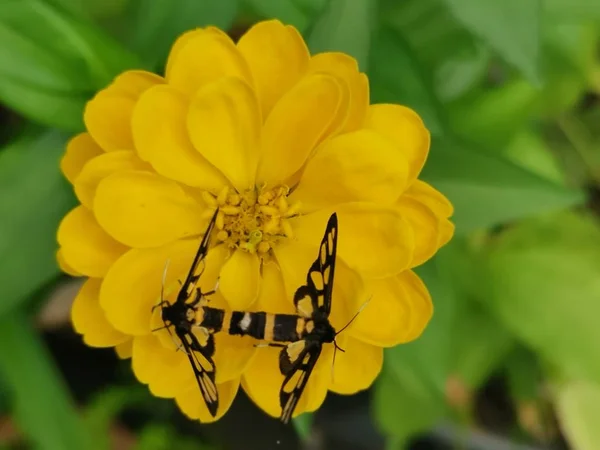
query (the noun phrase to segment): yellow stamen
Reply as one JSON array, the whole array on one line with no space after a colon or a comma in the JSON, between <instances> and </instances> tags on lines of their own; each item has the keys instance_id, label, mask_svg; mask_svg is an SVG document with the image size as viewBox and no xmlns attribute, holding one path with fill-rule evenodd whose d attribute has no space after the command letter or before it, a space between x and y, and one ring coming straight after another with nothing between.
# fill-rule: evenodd
<instances>
[{"instance_id":1,"label":"yellow stamen","mask_svg":"<svg viewBox=\"0 0 600 450\"><path fill-rule=\"evenodd\" d=\"M282 219L280 223L281 228L283 232L286 237L291 238L294 236L292 228L288 220Z\"/></svg>"},{"instance_id":2,"label":"yellow stamen","mask_svg":"<svg viewBox=\"0 0 600 450\"><path fill-rule=\"evenodd\" d=\"M217 196L207 192L202 192L202 197L208 206L207 210L214 214L214 208L218 207L219 211L216 221L216 229L217 240L232 248L240 248L252 253L256 253L268 260L271 250L279 240L293 236L292 226L285 218L298 213L300 209L299 203L289 204L287 197L290 189L286 186L277 186L273 188L261 187L239 193L228 187L224 187Z\"/></svg>"},{"instance_id":3,"label":"yellow stamen","mask_svg":"<svg viewBox=\"0 0 600 450\"><path fill-rule=\"evenodd\" d=\"M207 191L203 191L201 194L203 200L206 204L208 206L212 208L216 208L217 206L217 201L214 195Z\"/></svg>"},{"instance_id":4,"label":"yellow stamen","mask_svg":"<svg viewBox=\"0 0 600 450\"><path fill-rule=\"evenodd\" d=\"M220 229L223 229L225 224L224 213L221 211L220 210L217 214L217 215L215 223L216 227Z\"/></svg>"},{"instance_id":5,"label":"yellow stamen","mask_svg":"<svg viewBox=\"0 0 600 450\"><path fill-rule=\"evenodd\" d=\"M241 198L239 194L235 193L234 194L230 194L227 200L227 203L231 205L238 206L241 202Z\"/></svg>"},{"instance_id":6,"label":"yellow stamen","mask_svg":"<svg viewBox=\"0 0 600 450\"><path fill-rule=\"evenodd\" d=\"M219 206L221 206L225 205L228 195L229 190L228 186L225 186L219 193L217 197L217 202Z\"/></svg>"},{"instance_id":7,"label":"yellow stamen","mask_svg":"<svg viewBox=\"0 0 600 450\"><path fill-rule=\"evenodd\" d=\"M278 232L279 228L280 220L276 218L272 218L266 222L263 226L263 230L264 229L266 233L275 234Z\"/></svg>"},{"instance_id":8,"label":"yellow stamen","mask_svg":"<svg viewBox=\"0 0 600 450\"><path fill-rule=\"evenodd\" d=\"M290 217L295 215L298 214L301 208L301 202L297 201L299 202L296 202L289 207L285 213L284 217Z\"/></svg>"},{"instance_id":9,"label":"yellow stamen","mask_svg":"<svg viewBox=\"0 0 600 450\"><path fill-rule=\"evenodd\" d=\"M279 211L278 209L272 206L264 205L266 206L260 206L259 211L260 209L260 212L266 215L273 216L278 215Z\"/></svg>"},{"instance_id":10,"label":"yellow stamen","mask_svg":"<svg viewBox=\"0 0 600 450\"><path fill-rule=\"evenodd\" d=\"M268 252L269 251L271 247L269 243L265 241L261 241L258 245L257 248L258 252L263 254Z\"/></svg>"},{"instance_id":11,"label":"yellow stamen","mask_svg":"<svg viewBox=\"0 0 600 450\"><path fill-rule=\"evenodd\" d=\"M241 213L241 208L236 206L229 206L228 205L221 207L220 211L221 210L225 215L237 215Z\"/></svg>"},{"instance_id":12,"label":"yellow stamen","mask_svg":"<svg viewBox=\"0 0 600 450\"><path fill-rule=\"evenodd\" d=\"M285 213L288 209L288 203L285 197L283 196L279 196L277 202L277 206L279 210L281 213Z\"/></svg>"},{"instance_id":13,"label":"yellow stamen","mask_svg":"<svg viewBox=\"0 0 600 450\"><path fill-rule=\"evenodd\" d=\"M262 205L266 205L273 199L273 195L271 191L267 191L259 196L258 199L258 203Z\"/></svg>"}]
</instances>

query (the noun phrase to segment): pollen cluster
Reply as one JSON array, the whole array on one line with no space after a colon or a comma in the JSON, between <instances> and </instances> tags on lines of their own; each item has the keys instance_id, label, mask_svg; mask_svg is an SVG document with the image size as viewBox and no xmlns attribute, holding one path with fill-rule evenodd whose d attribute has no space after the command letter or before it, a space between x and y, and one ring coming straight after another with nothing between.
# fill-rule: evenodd
<instances>
[{"instance_id":1,"label":"pollen cluster","mask_svg":"<svg viewBox=\"0 0 600 450\"><path fill-rule=\"evenodd\" d=\"M216 196L208 191L203 192L203 199L212 211L218 207L219 211L216 221L217 240L226 244L231 248L238 248L264 256L268 255L274 244L280 239L292 237L292 228L288 220L298 214L300 207L300 203L289 204L287 199L290 189L286 186L279 186L272 188L264 187L252 189L239 193L228 187L223 188Z\"/></svg>"}]
</instances>

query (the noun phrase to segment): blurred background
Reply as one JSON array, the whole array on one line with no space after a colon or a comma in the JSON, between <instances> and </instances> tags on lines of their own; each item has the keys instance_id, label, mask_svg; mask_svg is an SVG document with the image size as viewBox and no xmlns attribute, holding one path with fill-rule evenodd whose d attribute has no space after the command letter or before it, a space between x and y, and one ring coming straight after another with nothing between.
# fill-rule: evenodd
<instances>
[{"instance_id":1,"label":"blurred background","mask_svg":"<svg viewBox=\"0 0 600 450\"><path fill-rule=\"evenodd\" d=\"M555 449L600 450L600 101L600 0L0 0L0 449L91 450L351 449L356 450L445 449ZM370 390L352 397L329 395L323 408L286 428L254 407L242 392L225 418L210 427L186 420L169 400L154 399L133 377L128 361L119 361L113 351L87 348L70 328L69 307L80 282L60 274L55 261L55 232L60 219L76 202L57 166L67 138L81 129L84 103L122 70L139 67L162 73L167 51L177 35L195 26L218 25L236 38L259 19L276 18L299 28L313 52L338 49L354 55L370 78L372 101L408 104L423 117L432 134L432 150L422 177L447 195L455 205L456 238L418 271L433 295L436 314L419 340L387 351L383 372Z\"/></svg>"}]
</instances>

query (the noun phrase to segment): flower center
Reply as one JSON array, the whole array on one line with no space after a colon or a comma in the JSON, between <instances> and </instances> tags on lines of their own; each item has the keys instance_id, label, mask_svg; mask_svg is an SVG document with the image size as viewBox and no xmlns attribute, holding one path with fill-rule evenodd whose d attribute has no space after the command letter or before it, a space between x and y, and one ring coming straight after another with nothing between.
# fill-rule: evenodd
<instances>
[{"instance_id":1,"label":"flower center","mask_svg":"<svg viewBox=\"0 0 600 450\"><path fill-rule=\"evenodd\" d=\"M279 186L272 188L262 187L240 193L226 187L216 196L208 192L203 192L203 198L210 207L219 207L219 211L216 221L216 233L217 239L232 248L240 248L252 253L257 253L266 256L277 241L286 237L292 237L292 229L288 219L298 214L300 207L299 203L289 205L287 199L289 188L285 186Z\"/></svg>"}]
</instances>

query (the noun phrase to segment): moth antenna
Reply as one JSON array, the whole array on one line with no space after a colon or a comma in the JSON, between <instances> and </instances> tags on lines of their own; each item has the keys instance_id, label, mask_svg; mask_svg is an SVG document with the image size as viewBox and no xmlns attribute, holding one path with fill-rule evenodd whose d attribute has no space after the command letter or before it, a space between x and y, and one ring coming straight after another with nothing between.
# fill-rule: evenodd
<instances>
[{"instance_id":1,"label":"moth antenna","mask_svg":"<svg viewBox=\"0 0 600 450\"><path fill-rule=\"evenodd\" d=\"M181 343L178 344L174 337L171 333L169 329L167 327L167 330L169 333L174 344L176 348L176 352L182 350L183 346Z\"/></svg>"},{"instance_id":2,"label":"moth antenna","mask_svg":"<svg viewBox=\"0 0 600 450\"><path fill-rule=\"evenodd\" d=\"M170 262L170 259L167 259L163 272L161 284L161 300L164 300L164 285L165 287L167 273Z\"/></svg>"},{"instance_id":3,"label":"moth antenna","mask_svg":"<svg viewBox=\"0 0 600 450\"><path fill-rule=\"evenodd\" d=\"M356 318L363 310L365 308L372 298L372 296L364 302L359 309L346 325L336 332L336 336L346 329Z\"/></svg>"},{"instance_id":4,"label":"moth antenna","mask_svg":"<svg viewBox=\"0 0 600 450\"><path fill-rule=\"evenodd\" d=\"M332 382L334 382L334 370L336 354L337 350L339 350L344 353L345 353L345 350L338 346L337 342L334 339L334 352L332 362L332 367L331 371L332 375Z\"/></svg>"},{"instance_id":5,"label":"moth antenna","mask_svg":"<svg viewBox=\"0 0 600 450\"><path fill-rule=\"evenodd\" d=\"M335 361L337 349L337 345L334 340L334 352L332 361L331 372L331 380L333 384L335 380L334 373Z\"/></svg>"}]
</instances>

